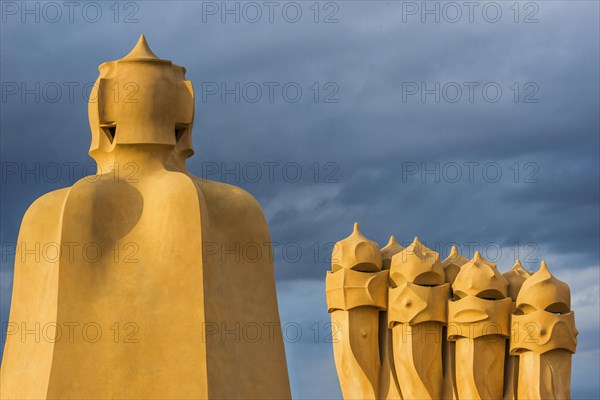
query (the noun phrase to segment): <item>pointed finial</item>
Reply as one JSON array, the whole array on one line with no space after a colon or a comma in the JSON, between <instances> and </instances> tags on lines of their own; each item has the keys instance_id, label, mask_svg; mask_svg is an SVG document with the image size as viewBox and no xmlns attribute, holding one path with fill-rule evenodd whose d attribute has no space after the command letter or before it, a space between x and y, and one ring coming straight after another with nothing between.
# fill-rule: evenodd
<instances>
[{"instance_id":1,"label":"pointed finial","mask_svg":"<svg viewBox=\"0 0 600 400\"><path fill-rule=\"evenodd\" d=\"M354 222L353 230L353 234L358 233L360 233L359 228L359 226L358 222Z\"/></svg>"},{"instance_id":2,"label":"pointed finial","mask_svg":"<svg viewBox=\"0 0 600 400\"><path fill-rule=\"evenodd\" d=\"M556 279L553 275L549 270L547 266L546 260L542 260L541 263L540 267L536 273L534 274L538 277L543 277L543 279Z\"/></svg>"},{"instance_id":3,"label":"pointed finial","mask_svg":"<svg viewBox=\"0 0 600 400\"><path fill-rule=\"evenodd\" d=\"M395 244L397 244L397 242L394 235L391 235L389 240L385 247L391 246Z\"/></svg>"},{"instance_id":4,"label":"pointed finial","mask_svg":"<svg viewBox=\"0 0 600 400\"><path fill-rule=\"evenodd\" d=\"M520 259L517 259L511 270L512 271L515 273L520 274L527 277L532 275L532 273L526 269L524 267Z\"/></svg>"},{"instance_id":5,"label":"pointed finial","mask_svg":"<svg viewBox=\"0 0 600 400\"><path fill-rule=\"evenodd\" d=\"M492 275L497 275L495 274L499 271L492 271L496 269L496 264L484 258L478 249L475 253L471 262L479 267L484 266L484 265L492 269L488 272Z\"/></svg>"},{"instance_id":6,"label":"pointed finial","mask_svg":"<svg viewBox=\"0 0 600 400\"><path fill-rule=\"evenodd\" d=\"M383 269L390 269L391 264L391 260L394 255L404 250L404 247L397 242L394 235L391 235L389 240L386 246L381 249L381 251L383 262Z\"/></svg>"},{"instance_id":7,"label":"pointed finial","mask_svg":"<svg viewBox=\"0 0 600 400\"><path fill-rule=\"evenodd\" d=\"M398 243L394 235L391 235L389 240L387 244L382 248L383 253L387 250L393 250L393 254L394 254L404 249L404 247Z\"/></svg>"},{"instance_id":8,"label":"pointed finial","mask_svg":"<svg viewBox=\"0 0 600 400\"><path fill-rule=\"evenodd\" d=\"M525 280L531 276L532 274L523 267L521 261L517 259L512 269L504 273L503 275L509 283L508 290L508 296L512 298L513 301L515 301L522 286Z\"/></svg>"},{"instance_id":9,"label":"pointed finial","mask_svg":"<svg viewBox=\"0 0 600 400\"><path fill-rule=\"evenodd\" d=\"M411 245L408 247L411 247L411 252L421 257L423 256L423 252L429 250L426 246L423 245L418 236L415 236L413 241Z\"/></svg>"},{"instance_id":10,"label":"pointed finial","mask_svg":"<svg viewBox=\"0 0 600 400\"><path fill-rule=\"evenodd\" d=\"M458 250L456 246L457 245L453 245L450 252L450 257L454 257L458 255Z\"/></svg>"},{"instance_id":11,"label":"pointed finial","mask_svg":"<svg viewBox=\"0 0 600 400\"><path fill-rule=\"evenodd\" d=\"M446 259L442 261L442 265L444 269L446 278L446 282L452 285L456 277L460 271L463 265L464 265L470 261L465 257L460 254L456 245L453 245L451 249L450 253Z\"/></svg>"},{"instance_id":12,"label":"pointed finial","mask_svg":"<svg viewBox=\"0 0 600 400\"><path fill-rule=\"evenodd\" d=\"M526 269L524 267L520 259L517 259L511 270L512 271L515 273L520 274L527 277L532 275L532 273Z\"/></svg>"},{"instance_id":13,"label":"pointed finial","mask_svg":"<svg viewBox=\"0 0 600 400\"><path fill-rule=\"evenodd\" d=\"M134 48L122 59L160 59L152 51L149 46L144 35L142 34Z\"/></svg>"},{"instance_id":14,"label":"pointed finial","mask_svg":"<svg viewBox=\"0 0 600 400\"><path fill-rule=\"evenodd\" d=\"M447 258L442 261L442 264L448 275L449 271L448 268L456 269L456 267L461 268L459 267L465 264L470 260L460 254L456 245L452 245L450 253Z\"/></svg>"}]
</instances>

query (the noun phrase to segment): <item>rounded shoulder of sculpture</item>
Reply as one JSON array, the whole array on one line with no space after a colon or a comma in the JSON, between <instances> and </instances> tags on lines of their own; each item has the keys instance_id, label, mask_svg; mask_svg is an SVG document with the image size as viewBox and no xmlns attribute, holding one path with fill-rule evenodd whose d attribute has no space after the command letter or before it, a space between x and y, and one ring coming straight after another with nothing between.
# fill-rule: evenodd
<instances>
[{"instance_id":1,"label":"rounded shoulder of sculpture","mask_svg":"<svg viewBox=\"0 0 600 400\"><path fill-rule=\"evenodd\" d=\"M247 216L254 215L264 219L263 211L259 203L254 196L247 191L237 186L216 181L212 181L196 177L193 177L194 181L198 184L207 204L209 211L216 210L221 210L233 214L243 214Z\"/></svg>"},{"instance_id":2,"label":"rounded shoulder of sculpture","mask_svg":"<svg viewBox=\"0 0 600 400\"><path fill-rule=\"evenodd\" d=\"M48 218L54 210L58 213L62 207L71 187L67 187L58 189L44 194L32 202L27 209L23 218L24 223L26 219L39 217Z\"/></svg>"},{"instance_id":3,"label":"rounded shoulder of sculpture","mask_svg":"<svg viewBox=\"0 0 600 400\"><path fill-rule=\"evenodd\" d=\"M25 213L21 222L20 235L24 234L27 236L35 231L47 229L45 225L56 225L59 221L63 206L70 189L70 187L55 190L42 195L30 204Z\"/></svg>"}]
</instances>

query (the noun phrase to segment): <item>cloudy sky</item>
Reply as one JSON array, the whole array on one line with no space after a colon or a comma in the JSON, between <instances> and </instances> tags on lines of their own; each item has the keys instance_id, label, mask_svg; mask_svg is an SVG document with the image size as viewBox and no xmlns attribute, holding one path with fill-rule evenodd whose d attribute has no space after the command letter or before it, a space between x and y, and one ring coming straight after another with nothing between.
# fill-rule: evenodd
<instances>
[{"instance_id":1,"label":"cloudy sky","mask_svg":"<svg viewBox=\"0 0 600 400\"><path fill-rule=\"evenodd\" d=\"M355 220L367 236L383 245L392 233L403 243L416 236L445 256L453 243L469 258L476 249L506 271L518 256L528 269L536 269L544 258L552 272L571 286L580 342L573 366L573 397L579 399L600 397L599 290L599 7L597 1L475 2L471 7L461 2L333 1L309 2L233 2L159 1L78 3L70 8L61 2L1 2L1 154L2 160L1 221L2 249L0 310L3 326L8 319L14 263L10 248L17 238L20 221L27 207L41 194L68 185L94 170L87 152L90 136L87 115L87 95L100 63L125 56L143 32L155 54L185 67L196 91L196 119L193 136L196 154L187 165L194 174L242 186L258 199L267 216L273 241L281 322L302 330L299 337L292 328L286 338L286 353L294 398L341 398L328 337L324 284L331 244L349 234Z\"/></svg>"}]
</instances>

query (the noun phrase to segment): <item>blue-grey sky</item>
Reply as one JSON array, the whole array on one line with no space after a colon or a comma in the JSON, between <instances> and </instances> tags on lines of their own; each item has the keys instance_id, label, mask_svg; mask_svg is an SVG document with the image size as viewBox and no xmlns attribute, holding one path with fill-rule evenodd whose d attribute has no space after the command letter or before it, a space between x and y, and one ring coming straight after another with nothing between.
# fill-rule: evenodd
<instances>
[{"instance_id":1,"label":"blue-grey sky","mask_svg":"<svg viewBox=\"0 0 600 400\"><path fill-rule=\"evenodd\" d=\"M328 333L324 283L331 243L348 235L357 220L364 234L383 245L391 234L406 243L415 235L445 256L453 243L469 258L476 249L506 271L518 256L528 269L537 269L543 257L553 273L570 285L580 341L573 365L573 399L600 398L599 165L599 6L597 1L480 2L320 1L289 2L179 1L81 2L67 6L62 2L2 1L0 31L2 191L0 205L2 245L0 312L3 325L8 320L13 272L10 244L16 241L21 218L29 205L45 192L67 186L93 170L87 151L90 139L86 93L98 74L97 65L126 55L143 32L155 54L185 67L196 91L196 116L193 139L196 155L187 163L194 174L243 186L257 198L266 213L274 246L276 276L281 319L286 328L286 352L294 399L341 398Z\"/></svg>"}]
</instances>

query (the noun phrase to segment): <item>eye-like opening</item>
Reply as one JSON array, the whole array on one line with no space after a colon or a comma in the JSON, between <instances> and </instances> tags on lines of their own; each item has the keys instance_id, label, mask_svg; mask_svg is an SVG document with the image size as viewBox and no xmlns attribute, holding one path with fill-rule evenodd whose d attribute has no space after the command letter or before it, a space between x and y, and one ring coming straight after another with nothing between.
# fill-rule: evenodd
<instances>
[{"instance_id":1,"label":"eye-like opening","mask_svg":"<svg viewBox=\"0 0 600 400\"><path fill-rule=\"evenodd\" d=\"M570 310L568 306L564 303L560 302L557 302L550 305L545 308L545 311L548 312L555 314L566 314L570 312Z\"/></svg>"},{"instance_id":2,"label":"eye-like opening","mask_svg":"<svg viewBox=\"0 0 600 400\"><path fill-rule=\"evenodd\" d=\"M110 143L112 144L116 135L116 125L114 124L105 124L100 126L100 127L104 133L107 137Z\"/></svg>"},{"instance_id":3,"label":"eye-like opening","mask_svg":"<svg viewBox=\"0 0 600 400\"><path fill-rule=\"evenodd\" d=\"M459 290L455 290L454 292L453 290L453 300L456 301L461 299L467 296L467 294Z\"/></svg>"},{"instance_id":4,"label":"eye-like opening","mask_svg":"<svg viewBox=\"0 0 600 400\"><path fill-rule=\"evenodd\" d=\"M396 272L392 273L390 273L389 278L391 285L392 289L402 285L406 282L406 280L405 276L400 273Z\"/></svg>"},{"instance_id":5,"label":"eye-like opening","mask_svg":"<svg viewBox=\"0 0 600 400\"><path fill-rule=\"evenodd\" d=\"M517 315L523 315L532 313L536 311L536 308L529 304L525 303L522 303L517 306L515 313Z\"/></svg>"},{"instance_id":6,"label":"eye-like opening","mask_svg":"<svg viewBox=\"0 0 600 400\"><path fill-rule=\"evenodd\" d=\"M428 271L419 275L415 278L413 283L420 286L431 287L436 286L443 283L439 275L432 271Z\"/></svg>"},{"instance_id":7,"label":"eye-like opening","mask_svg":"<svg viewBox=\"0 0 600 400\"><path fill-rule=\"evenodd\" d=\"M476 297L483 299L488 300L499 300L505 298L504 294L500 291L495 289L490 289L479 292Z\"/></svg>"},{"instance_id":8,"label":"eye-like opening","mask_svg":"<svg viewBox=\"0 0 600 400\"><path fill-rule=\"evenodd\" d=\"M179 141L185 132L187 128L187 126L185 125L176 125L174 131L176 142L180 142Z\"/></svg>"}]
</instances>

